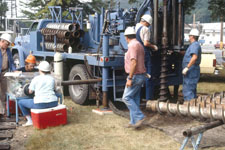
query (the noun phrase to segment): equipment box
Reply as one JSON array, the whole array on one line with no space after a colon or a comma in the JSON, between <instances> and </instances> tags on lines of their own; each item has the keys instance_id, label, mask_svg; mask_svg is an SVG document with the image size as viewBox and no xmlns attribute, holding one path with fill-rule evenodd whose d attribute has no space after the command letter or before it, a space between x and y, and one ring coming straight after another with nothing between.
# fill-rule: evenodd
<instances>
[{"instance_id":1,"label":"equipment box","mask_svg":"<svg viewBox=\"0 0 225 150\"><path fill-rule=\"evenodd\" d=\"M67 115L66 106L64 105L59 105L56 107L44 109L31 109L31 115L33 123L33 126L39 129L43 129L48 127L52 127L60 125L63 125L67 123Z\"/></svg>"}]
</instances>

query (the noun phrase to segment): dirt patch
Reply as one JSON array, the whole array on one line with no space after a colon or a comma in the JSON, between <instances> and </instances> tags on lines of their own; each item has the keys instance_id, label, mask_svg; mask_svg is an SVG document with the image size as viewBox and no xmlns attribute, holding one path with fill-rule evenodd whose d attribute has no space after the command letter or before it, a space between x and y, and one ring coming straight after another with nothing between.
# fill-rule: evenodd
<instances>
[{"instance_id":1,"label":"dirt patch","mask_svg":"<svg viewBox=\"0 0 225 150\"><path fill-rule=\"evenodd\" d=\"M178 116L174 116L155 114L150 114L152 115L148 115L148 121L147 119L146 125L160 130L167 134L167 135L171 137L177 141L182 144L182 143L185 138L183 135L183 131L187 129L189 129L193 127L197 127L205 124L210 121L199 121L192 118L182 117ZM203 137L202 139L199 147L203 148L210 147L224 147L225 145L224 138L225 140L225 135L223 134L225 130L224 125L206 131L206 132L203 133ZM189 142L188 146L190 147L191 145L190 139ZM198 135L195 135L195 140L197 139Z\"/></svg>"}]
</instances>

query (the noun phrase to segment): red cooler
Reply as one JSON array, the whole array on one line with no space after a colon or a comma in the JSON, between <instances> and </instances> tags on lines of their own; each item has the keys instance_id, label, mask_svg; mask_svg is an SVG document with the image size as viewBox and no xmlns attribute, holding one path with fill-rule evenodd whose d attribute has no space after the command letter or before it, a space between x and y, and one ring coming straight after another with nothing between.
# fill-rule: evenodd
<instances>
[{"instance_id":1,"label":"red cooler","mask_svg":"<svg viewBox=\"0 0 225 150\"><path fill-rule=\"evenodd\" d=\"M64 105L59 105L56 107L44 109L31 109L31 115L33 123L33 126L39 129L43 129L48 127L52 127L60 125L63 125L67 123L67 115L66 106Z\"/></svg>"}]
</instances>

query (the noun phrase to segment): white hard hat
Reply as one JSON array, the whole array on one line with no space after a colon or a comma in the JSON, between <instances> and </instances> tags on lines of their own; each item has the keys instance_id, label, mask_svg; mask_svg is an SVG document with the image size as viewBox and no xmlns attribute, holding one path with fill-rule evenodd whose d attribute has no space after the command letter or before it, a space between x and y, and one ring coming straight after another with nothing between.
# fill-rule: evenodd
<instances>
[{"instance_id":1,"label":"white hard hat","mask_svg":"<svg viewBox=\"0 0 225 150\"><path fill-rule=\"evenodd\" d=\"M12 36L9 34L7 33L3 33L5 34L2 34L0 38L9 42L10 43L14 42L13 41Z\"/></svg>"},{"instance_id":2,"label":"white hard hat","mask_svg":"<svg viewBox=\"0 0 225 150\"><path fill-rule=\"evenodd\" d=\"M144 15L140 18L147 22L151 25L152 23L152 17L150 15L146 14Z\"/></svg>"},{"instance_id":3,"label":"white hard hat","mask_svg":"<svg viewBox=\"0 0 225 150\"><path fill-rule=\"evenodd\" d=\"M136 33L134 27L127 27L124 33L124 35L135 35Z\"/></svg>"},{"instance_id":4,"label":"white hard hat","mask_svg":"<svg viewBox=\"0 0 225 150\"><path fill-rule=\"evenodd\" d=\"M47 61L43 61L39 64L38 69L42 71L47 72L51 71L51 67L49 63Z\"/></svg>"},{"instance_id":5,"label":"white hard hat","mask_svg":"<svg viewBox=\"0 0 225 150\"><path fill-rule=\"evenodd\" d=\"M193 30L192 28L189 34L190 35L195 36L199 36L199 31L198 30L194 28Z\"/></svg>"}]
</instances>

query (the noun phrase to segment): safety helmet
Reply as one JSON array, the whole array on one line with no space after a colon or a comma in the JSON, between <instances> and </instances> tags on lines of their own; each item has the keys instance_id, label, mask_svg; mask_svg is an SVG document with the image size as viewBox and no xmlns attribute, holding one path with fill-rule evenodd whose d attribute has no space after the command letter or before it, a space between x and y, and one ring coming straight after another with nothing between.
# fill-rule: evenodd
<instances>
[{"instance_id":1,"label":"safety helmet","mask_svg":"<svg viewBox=\"0 0 225 150\"><path fill-rule=\"evenodd\" d=\"M140 18L147 22L151 25L152 23L152 17L150 15L146 14L144 15Z\"/></svg>"},{"instance_id":2,"label":"safety helmet","mask_svg":"<svg viewBox=\"0 0 225 150\"><path fill-rule=\"evenodd\" d=\"M193 30L192 28L189 34L190 35L195 36L199 36L199 30L198 30L194 28Z\"/></svg>"},{"instance_id":3,"label":"safety helmet","mask_svg":"<svg viewBox=\"0 0 225 150\"><path fill-rule=\"evenodd\" d=\"M30 63L36 64L36 60L35 56L34 56L30 54L31 55L28 55L25 61L25 62Z\"/></svg>"},{"instance_id":4,"label":"safety helmet","mask_svg":"<svg viewBox=\"0 0 225 150\"><path fill-rule=\"evenodd\" d=\"M3 34L2 34L0 38L7 41L11 44L13 41L12 36L10 34L6 33L5 33Z\"/></svg>"},{"instance_id":5,"label":"safety helmet","mask_svg":"<svg viewBox=\"0 0 225 150\"><path fill-rule=\"evenodd\" d=\"M47 72L51 71L51 67L49 63L47 61L43 61L39 64L38 69L42 71Z\"/></svg>"},{"instance_id":6,"label":"safety helmet","mask_svg":"<svg viewBox=\"0 0 225 150\"><path fill-rule=\"evenodd\" d=\"M135 35L136 33L134 27L127 27L124 33L124 35Z\"/></svg>"}]
</instances>

